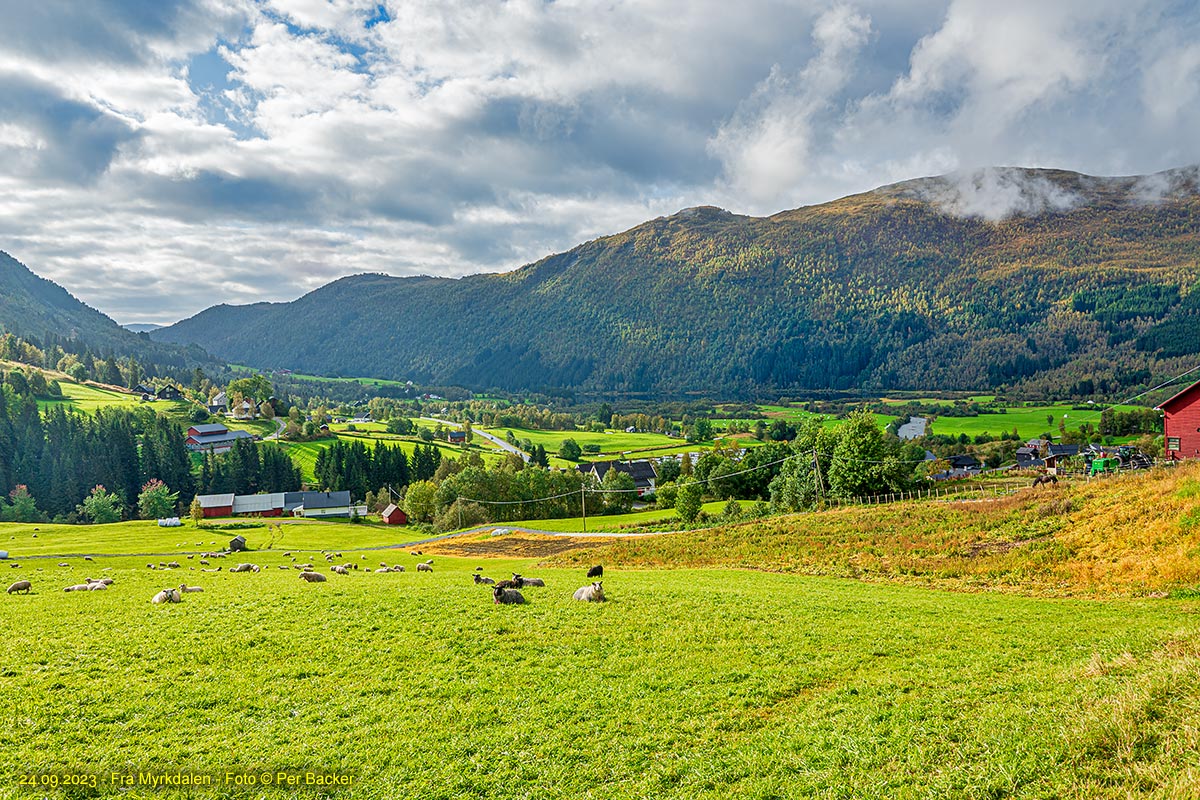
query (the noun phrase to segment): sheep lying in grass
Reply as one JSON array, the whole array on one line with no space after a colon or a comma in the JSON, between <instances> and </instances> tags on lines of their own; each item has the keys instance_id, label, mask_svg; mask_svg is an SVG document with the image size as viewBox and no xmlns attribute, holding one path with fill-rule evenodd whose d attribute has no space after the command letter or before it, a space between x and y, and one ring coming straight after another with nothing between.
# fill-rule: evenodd
<instances>
[{"instance_id":1,"label":"sheep lying in grass","mask_svg":"<svg viewBox=\"0 0 1200 800\"><path fill-rule=\"evenodd\" d=\"M380 567L382 568L375 569L373 572L377 574L384 573L390 573L392 569L384 567Z\"/></svg>"},{"instance_id":2,"label":"sheep lying in grass","mask_svg":"<svg viewBox=\"0 0 1200 800\"><path fill-rule=\"evenodd\" d=\"M603 565L597 565L590 568L587 573L586 577L591 578L603 577Z\"/></svg>"},{"instance_id":3,"label":"sheep lying in grass","mask_svg":"<svg viewBox=\"0 0 1200 800\"><path fill-rule=\"evenodd\" d=\"M394 565L390 571L395 572L405 572L406 568L402 565Z\"/></svg>"},{"instance_id":4,"label":"sheep lying in grass","mask_svg":"<svg viewBox=\"0 0 1200 800\"><path fill-rule=\"evenodd\" d=\"M544 580L539 578L525 578L516 573L513 573L513 580L516 584L517 588L522 588L530 586L537 587L544 587L545 585Z\"/></svg>"},{"instance_id":5,"label":"sheep lying in grass","mask_svg":"<svg viewBox=\"0 0 1200 800\"><path fill-rule=\"evenodd\" d=\"M432 572L433 568L431 564L427 562L421 562L416 565L416 570L419 572Z\"/></svg>"},{"instance_id":6,"label":"sheep lying in grass","mask_svg":"<svg viewBox=\"0 0 1200 800\"><path fill-rule=\"evenodd\" d=\"M114 579L106 577L98 579L90 578L90 577L85 579L88 584L100 583L101 584L110 585L114 583Z\"/></svg>"},{"instance_id":7,"label":"sheep lying in grass","mask_svg":"<svg viewBox=\"0 0 1200 800\"><path fill-rule=\"evenodd\" d=\"M182 597L179 591L173 588L165 588L155 595L151 601L153 604L176 603L182 602Z\"/></svg>"},{"instance_id":8,"label":"sheep lying in grass","mask_svg":"<svg viewBox=\"0 0 1200 800\"><path fill-rule=\"evenodd\" d=\"M172 561L167 563L167 568L174 569L180 568L181 565L177 561Z\"/></svg>"},{"instance_id":9,"label":"sheep lying in grass","mask_svg":"<svg viewBox=\"0 0 1200 800\"><path fill-rule=\"evenodd\" d=\"M476 572L473 576L475 584L479 585L480 584L495 585L495 580L487 577L482 576L477 573Z\"/></svg>"},{"instance_id":10,"label":"sheep lying in grass","mask_svg":"<svg viewBox=\"0 0 1200 800\"><path fill-rule=\"evenodd\" d=\"M349 570L345 566L339 565L332 565L331 570L335 573L343 575L349 575Z\"/></svg>"},{"instance_id":11,"label":"sheep lying in grass","mask_svg":"<svg viewBox=\"0 0 1200 800\"><path fill-rule=\"evenodd\" d=\"M91 583L87 584L88 591L104 590L108 590L108 585L103 583Z\"/></svg>"},{"instance_id":12,"label":"sheep lying in grass","mask_svg":"<svg viewBox=\"0 0 1200 800\"><path fill-rule=\"evenodd\" d=\"M213 573L221 571L222 567L218 567L213 569L202 569L199 571L206 573Z\"/></svg>"},{"instance_id":13,"label":"sheep lying in grass","mask_svg":"<svg viewBox=\"0 0 1200 800\"><path fill-rule=\"evenodd\" d=\"M64 588L63 592L87 591L90 589L90 585L85 583L86 584L78 584L70 586Z\"/></svg>"},{"instance_id":14,"label":"sheep lying in grass","mask_svg":"<svg viewBox=\"0 0 1200 800\"><path fill-rule=\"evenodd\" d=\"M578 601L593 602L604 602L606 598L603 591L601 582L596 581L589 585L581 587L574 592L573 599Z\"/></svg>"},{"instance_id":15,"label":"sheep lying in grass","mask_svg":"<svg viewBox=\"0 0 1200 800\"><path fill-rule=\"evenodd\" d=\"M205 590L201 587L195 586L188 586L185 584L181 584L179 588L181 592L186 593L193 593L202 592Z\"/></svg>"},{"instance_id":16,"label":"sheep lying in grass","mask_svg":"<svg viewBox=\"0 0 1200 800\"><path fill-rule=\"evenodd\" d=\"M498 581L494 584L497 589L516 589L520 587L517 581L508 579Z\"/></svg>"},{"instance_id":17,"label":"sheep lying in grass","mask_svg":"<svg viewBox=\"0 0 1200 800\"><path fill-rule=\"evenodd\" d=\"M526 601L522 594L516 589L508 589L497 586L493 592L494 604L524 604Z\"/></svg>"},{"instance_id":18,"label":"sheep lying in grass","mask_svg":"<svg viewBox=\"0 0 1200 800\"><path fill-rule=\"evenodd\" d=\"M22 580L14 583L7 588L7 593L11 594L19 592L27 594L31 591L31 582L28 580Z\"/></svg>"},{"instance_id":19,"label":"sheep lying in grass","mask_svg":"<svg viewBox=\"0 0 1200 800\"><path fill-rule=\"evenodd\" d=\"M247 563L241 563L230 569L230 573L236 572L240 573L247 572L259 572L260 568L256 565Z\"/></svg>"},{"instance_id":20,"label":"sheep lying in grass","mask_svg":"<svg viewBox=\"0 0 1200 800\"><path fill-rule=\"evenodd\" d=\"M310 583L327 582L327 577L323 574L315 572L302 572L299 577L304 580Z\"/></svg>"}]
</instances>

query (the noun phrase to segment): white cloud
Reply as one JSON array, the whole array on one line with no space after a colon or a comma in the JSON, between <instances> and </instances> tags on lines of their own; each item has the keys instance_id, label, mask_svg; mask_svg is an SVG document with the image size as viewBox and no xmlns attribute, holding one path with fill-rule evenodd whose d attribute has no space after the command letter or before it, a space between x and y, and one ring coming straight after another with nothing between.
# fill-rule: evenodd
<instances>
[{"instance_id":1,"label":"white cloud","mask_svg":"<svg viewBox=\"0 0 1200 800\"><path fill-rule=\"evenodd\" d=\"M1200 10L1164 0L1079 0L1045 1L922 0L899 7L885 0L745 0L617 0L603 5L577 0L387 0L384 14L373 0L168 0L148 6L101 0L83 5L49 0L14 9L0 35L0 247L120 320L170 321L218 302L288 299L352 271L456 275L508 268L686 206L714 203L742 213L768 213L922 175L956 171L940 192L947 207L992 218L1071 202L994 166L1053 166L1100 174L1147 173L1199 161ZM1162 177L1143 186L1147 196L1193 185Z\"/></svg>"}]
</instances>

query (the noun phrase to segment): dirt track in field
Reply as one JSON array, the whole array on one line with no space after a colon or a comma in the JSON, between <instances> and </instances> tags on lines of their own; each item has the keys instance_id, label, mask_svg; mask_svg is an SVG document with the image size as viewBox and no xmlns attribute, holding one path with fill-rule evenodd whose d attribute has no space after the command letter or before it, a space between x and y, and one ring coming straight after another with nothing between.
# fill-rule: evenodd
<instances>
[{"instance_id":1,"label":"dirt track in field","mask_svg":"<svg viewBox=\"0 0 1200 800\"><path fill-rule=\"evenodd\" d=\"M583 539L522 533L499 536L486 535L471 537L458 537L421 545L421 553L451 556L463 556L509 558L544 558L577 549L594 547L605 542L594 538Z\"/></svg>"}]
</instances>

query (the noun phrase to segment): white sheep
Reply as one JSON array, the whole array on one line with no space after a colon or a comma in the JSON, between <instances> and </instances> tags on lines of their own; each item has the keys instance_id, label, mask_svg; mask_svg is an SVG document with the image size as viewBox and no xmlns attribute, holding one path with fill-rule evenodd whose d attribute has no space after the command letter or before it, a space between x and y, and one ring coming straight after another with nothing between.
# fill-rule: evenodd
<instances>
[{"instance_id":1,"label":"white sheep","mask_svg":"<svg viewBox=\"0 0 1200 800\"><path fill-rule=\"evenodd\" d=\"M379 568L373 571L376 573L389 573L392 571L388 568Z\"/></svg>"},{"instance_id":2,"label":"white sheep","mask_svg":"<svg viewBox=\"0 0 1200 800\"><path fill-rule=\"evenodd\" d=\"M604 602L606 599L602 587L602 583L598 581L589 585L581 587L574 592L573 599L578 601L593 602Z\"/></svg>"},{"instance_id":3,"label":"white sheep","mask_svg":"<svg viewBox=\"0 0 1200 800\"><path fill-rule=\"evenodd\" d=\"M349 571L347 568L341 565L332 565L331 570L335 573L343 575L348 575Z\"/></svg>"},{"instance_id":4,"label":"white sheep","mask_svg":"<svg viewBox=\"0 0 1200 800\"><path fill-rule=\"evenodd\" d=\"M28 580L22 580L14 583L7 588L7 593L11 594L19 592L27 594L31 591L31 582Z\"/></svg>"},{"instance_id":5,"label":"white sheep","mask_svg":"<svg viewBox=\"0 0 1200 800\"><path fill-rule=\"evenodd\" d=\"M184 593L193 593L202 592L205 590L201 587L195 586L188 586L185 584L180 584L180 591Z\"/></svg>"},{"instance_id":6,"label":"white sheep","mask_svg":"<svg viewBox=\"0 0 1200 800\"><path fill-rule=\"evenodd\" d=\"M416 565L416 570L419 572L432 572L433 570L432 565L426 562L421 562Z\"/></svg>"},{"instance_id":7,"label":"white sheep","mask_svg":"<svg viewBox=\"0 0 1200 800\"><path fill-rule=\"evenodd\" d=\"M89 591L103 590L107 590L108 586L107 584L96 582L98 583L91 583L86 586Z\"/></svg>"},{"instance_id":8,"label":"white sheep","mask_svg":"<svg viewBox=\"0 0 1200 800\"><path fill-rule=\"evenodd\" d=\"M64 588L64 592L84 591L88 591L90 589L90 585L85 583L86 584L78 584L70 586Z\"/></svg>"},{"instance_id":9,"label":"white sheep","mask_svg":"<svg viewBox=\"0 0 1200 800\"><path fill-rule=\"evenodd\" d=\"M178 590L171 588L165 588L155 595L151 601L153 604L176 603L182 602L182 597Z\"/></svg>"},{"instance_id":10,"label":"white sheep","mask_svg":"<svg viewBox=\"0 0 1200 800\"><path fill-rule=\"evenodd\" d=\"M404 565L394 565L391 569L392 572L406 572Z\"/></svg>"},{"instance_id":11,"label":"white sheep","mask_svg":"<svg viewBox=\"0 0 1200 800\"><path fill-rule=\"evenodd\" d=\"M302 572L299 577L304 580L310 583L327 582L327 577L323 574L315 572Z\"/></svg>"}]
</instances>

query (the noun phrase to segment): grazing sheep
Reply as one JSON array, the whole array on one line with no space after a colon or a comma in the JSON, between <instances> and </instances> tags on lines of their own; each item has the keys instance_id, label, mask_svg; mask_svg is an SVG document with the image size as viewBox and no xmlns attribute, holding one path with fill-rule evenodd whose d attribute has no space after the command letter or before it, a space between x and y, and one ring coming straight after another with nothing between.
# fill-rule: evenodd
<instances>
[{"instance_id":1,"label":"grazing sheep","mask_svg":"<svg viewBox=\"0 0 1200 800\"><path fill-rule=\"evenodd\" d=\"M12 568L18 568L21 566L19 562L14 562L10 564L11 569Z\"/></svg>"},{"instance_id":2,"label":"grazing sheep","mask_svg":"<svg viewBox=\"0 0 1200 800\"><path fill-rule=\"evenodd\" d=\"M603 577L603 565L597 565L590 568L587 573L586 577L591 578Z\"/></svg>"},{"instance_id":3,"label":"grazing sheep","mask_svg":"<svg viewBox=\"0 0 1200 800\"><path fill-rule=\"evenodd\" d=\"M66 592L85 591L89 591L90 585L88 584L76 584L76 585L65 587L63 591Z\"/></svg>"},{"instance_id":4,"label":"grazing sheep","mask_svg":"<svg viewBox=\"0 0 1200 800\"><path fill-rule=\"evenodd\" d=\"M432 572L433 570L432 565L425 562L421 562L416 565L416 570L419 572Z\"/></svg>"},{"instance_id":5,"label":"grazing sheep","mask_svg":"<svg viewBox=\"0 0 1200 800\"><path fill-rule=\"evenodd\" d=\"M343 566L339 565L332 565L331 569L334 573L344 575L348 575L349 571Z\"/></svg>"},{"instance_id":6,"label":"grazing sheep","mask_svg":"<svg viewBox=\"0 0 1200 800\"><path fill-rule=\"evenodd\" d=\"M180 584L180 591L184 593L191 593L202 592L204 591L202 587L194 586L188 586L185 584Z\"/></svg>"},{"instance_id":7,"label":"grazing sheep","mask_svg":"<svg viewBox=\"0 0 1200 800\"><path fill-rule=\"evenodd\" d=\"M155 595L151 601L153 604L176 603L182 602L182 597L179 591L173 588L165 588Z\"/></svg>"},{"instance_id":8,"label":"grazing sheep","mask_svg":"<svg viewBox=\"0 0 1200 800\"><path fill-rule=\"evenodd\" d=\"M595 602L604 602L606 599L603 591L601 582L598 581L586 586L581 587L574 592L573 599L578 601Z\"/></svg>"},{"instance_id":9,"label":"grazing sheep","mask_svg":"<svg viewBox=\"0 0 1200 800\"><path fill-rule=\"evenodd\" d=\"M480 585L480 584L495 585L495 580L487 577L482 576L477 573L476 572L473 576L475 584Z\"/></svg>"},{"instance_id":10,"label":"grazing sheep","mask_svg":"<svg viewBox=\"0 0 1200 800\"><path fill-rule=\"evenodd\" d=\"M199 563L206 566L210 564L211 563L207 560L202 558Z\"/></svg>"},{"instance_id":11,"label":"grazing sheep","mask_svg":"<svg viewBox=\"0 0 1200 800\"><path fill-rule=\"evenodd\" d=\"M522 604L526 602L524 597L518 590L501 588L498 585L493 592L494 604Z\"/></svg>"},{"instance_id":12,"label":"grazing sheep","mask_svg":"<svg viewBox=\"0 0 1200 800\"><path fill-rule=\"evenodd\" d=\"M87 590L91 591L102 590L107 590L109 585L102 583L91 583L87 585Z\"/></svg>"},{"instance_id":13,"label":"grazing sheep","mask_svg":"<svg viewBox=\"0 0 1200 800\"><path fill-rule=\"evenodd\" d=\"M27 594L31 591L31 582L28 580L22 580L14 583L7 588L7 593L11 594L19 592Z\"/></svg>"},{"instance_id":14,"label":"grazing sheep","mask_svg":"<svg viewBox=\"0 0 1200 800\"><path fill-rule=\"evenodd\" d=\"M323 574L315 572L302 572L299 577L304 580L311 583L326 582L327 580L326 576Z\"/></svg>"},{"instance_id":15,"label":"grazing sheep","mask_svg":"<svg viewBox=\"0 0 1200 800\"><path fill-rule=\"evenodd\" d=\"M282 570L290 570L290 567L287 565L278 565L278 568Z\"/></svg>"},{"instance_id":16,"label":"grazing sheep","mask_svg":"<svg viewBox=\"0 0 1200 800\"><path fill-rule=\"evenodd\" d=\"M190 554L185 558L189 559L189 560L194 558L194 554Z\"/></svg>"},{"instance_id":17,"label":"grazing sheep","mask_svg":"<svg viewBox=\"0 0 1200 800\"><path fill-rule=\"evenodd\" d=\"M166 566L169 568L174 569L180 568L181 565L177 561L168 562Z\"/></svg>"},{"instance_id":18,"label":"grazing sheep","mask_svg":"<svg viewBox=\"0 0 1200 800\"><path fill-rule=\"evenodd\" d=\"M482 571L483 569L483 567L481 566L477 566L475 569L476 572Z\"/></svg>"},{"instance_id":19,"label":"grazing sheep","mask_svg":"<svg viewBox=\"0 0 1200 800\"><path fill-rule=\"evenodd\" d=\"M513 581L517 583L517 588L523 588L529 586L545 587L544 580L539 578L525 578L516 573L513 573Z\"/></svg>"},{"instance_id":20,"label":"grazing sheep","mask_svg":"<svg viewBox=\"0 0 1200 800\"><path fill-rule=\"evenodd\" d=\"M405 572L406 570L403 565L394 565L391 569L392 572Z\"/></svg>"},{"instance_id":21,"label":"grazing sheep","mask_svg":"<svg viewBox=\"0 0 1200 800\"><path fill-rule=\"evenodd\" d=\"M153 569L157 569L156 565L152 563L148 563L146 568Z\"/></svg>"},{"instance_id":22,"label":"grazing sheep","mask_svg":"<svg viewBox=\"0 0 1200 800\"><path fill-rule=\"evenodd\" d=\"M85 554L84 559L85 561L89 561L90 562L94 560L91 556L86 556Z\"/></svg>"}]
</instances>

